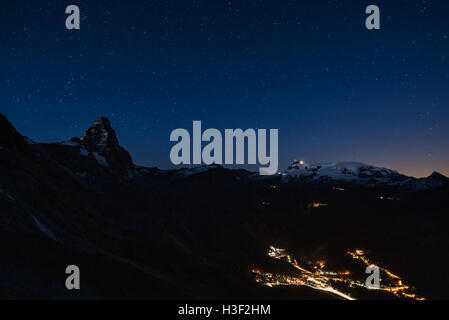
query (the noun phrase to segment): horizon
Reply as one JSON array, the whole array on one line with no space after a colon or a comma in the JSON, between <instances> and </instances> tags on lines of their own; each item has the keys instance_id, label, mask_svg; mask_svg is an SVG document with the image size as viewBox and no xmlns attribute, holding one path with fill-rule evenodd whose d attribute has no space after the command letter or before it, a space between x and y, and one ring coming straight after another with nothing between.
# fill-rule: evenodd
<instances>
[{"instance_id":1,"label":"horizon","mask_svg":"<svg viewBox=\"0 0 449 320\"><path fill-rule=\"evenodd\" d=\"M396 171L400 174L415 178L425 178L436 172L448 177L445 173L434 170L427 175L423 176L416 176L407 174L403 171L392 168L386 167L381 165L377 165L367 162L362 162L351 160L344 160L322 161L307 161L307 159L291 159L290 163L286 166L277 168L279 172L284 172L290 164L291 165L294 161L303 161L309 165L321 165L337 163L356 163L375 167L388 169ZM155 167L161 170L185 169L206 166L208 165L203 164L194 164L177 166L173 165L164 167L148 164L143 165L135 162L134 157L131 151L125 146L120 143L119 132L114 128L114 124L111 122L111 127L115 132L121 146L130 153L132 159L135 165L139 166L148 167ZM258 165L235 165L218 164L218 165L228 169L245 169L254 172L258 171L257 167ZM67 139L60 140L54 141L40 141L28 136L24 135L23 136L30 139L36 143L59 143L66 142L73 138L80 138L89 127L88 127L78 136L74 136ZM92 123L102 118L106 118L110 121L108 117L101 116L91 122ZM22 133L16 128L20 135ZM14 123L10 123L14 126L15 128ZM7 116L5 116L7 118L8 122L9 120Z\"/></svg>"}]
</instances>

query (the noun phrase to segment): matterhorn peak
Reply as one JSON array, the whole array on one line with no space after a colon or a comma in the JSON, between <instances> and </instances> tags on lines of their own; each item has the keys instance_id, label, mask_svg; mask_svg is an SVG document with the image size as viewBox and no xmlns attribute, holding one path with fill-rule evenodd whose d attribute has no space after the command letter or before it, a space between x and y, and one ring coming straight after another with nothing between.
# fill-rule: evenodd
<instances>
[{"instance_id":1,"label":"matterhorn peak","mask_svg":"<svg viewBox=\"0 0 449 320\"><path fill-rule=\"evenodd\" d=\"M120 175L129 175L129 173L135 169L130 155L124 148L120 146L114 129L111 127L111 123L109 119L105 117L100 117L99 119L93 122L85 133L81 137L79 140L71 140L74 142L80 142L82 149L86 149L85 153L92 154L100 165L107 167Z\"/></svg>"},{"instance_id":2,"label":"matterhorn peak","mask_svg":"<svg viewBox=\"0 0 449 320\"><path fill-rule=\"evenodd\" d=\"M111 124L109 119L105 117L101 117L92 123L89 128L82 136L80 139L83 145L90 151L95 151L102 152L109 148L113 148L119 145L114 129L112 129Z\"/></svg>"}]
</instances>

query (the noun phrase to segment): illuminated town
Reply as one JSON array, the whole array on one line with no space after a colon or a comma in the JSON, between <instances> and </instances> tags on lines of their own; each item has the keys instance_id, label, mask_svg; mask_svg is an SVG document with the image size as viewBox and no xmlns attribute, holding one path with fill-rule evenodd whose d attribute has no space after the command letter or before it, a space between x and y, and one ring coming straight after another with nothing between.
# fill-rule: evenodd
<instances>
[{"instance_id":1,"label":"illuminated town","mask_svg":"<svg viewBox=\"0 0 449 320\"><path fill-rule=\"evenodd\" d=\"M305 261L306 266L299 264L297 259L283 249L277 248L271 246L268 252L268 256L272 258L287 262L300 272L295 276L267 273L259 269L252 269L256 282L270 287L277 286L287 286L291 285L306 286L318 290L328 292L347 300L356 300L356 298L350 294L351 288L359 287L368 290L379 290L388 292L399 298L403 298L417 300L426 300L412 292L413 288L403 283L400 277L394 274L385 268L379 266L379 270L385 274L387 278L385 280L381 279L385 284L376 289L366 287L365 283L365 279L354 279L352 274L349 270L337 271L326 270L326 261ZM361 261L364 265L369 266L373 265L367 257L365 251L359 249L352 251L346 253L353 259Z\"/></svg>"}]
</instances>

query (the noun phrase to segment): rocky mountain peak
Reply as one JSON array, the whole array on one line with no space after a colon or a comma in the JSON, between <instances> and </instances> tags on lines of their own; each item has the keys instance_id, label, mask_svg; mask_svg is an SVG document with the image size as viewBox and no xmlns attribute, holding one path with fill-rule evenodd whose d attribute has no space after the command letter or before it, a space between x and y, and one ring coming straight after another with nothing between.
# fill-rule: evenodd
<instances>
[{"instance_id":1,"label":"rocky mountain peak","mask_svg":"<svg viewBox=\"0 0 449 320\"><path fill-rule=\"evenodd\" d=\"M94 121L83 135L78 139L75 138L70 141L80 144L83 153L92 155L101 166L105 167L109 167L109 169L119 175L129 175L134 169L134 165L130 155L119 143L115 131L112 127L109 119L105 117L100 117L98 120Z\"/></svg>"},{"instance_id":2,"label":"rocky mountain peak","mask_svg":"<svg viewBox=\"0 0 449 320\"><path fill-rule=\"evenodd\" d=\"M119 144L114 130L111 126L110 120L105 117L100 117L98 120L94 121L80 139L82 144L86 147L87 150L94 152L103 152L107 149L113 149L119 146Z\"/></svg>"}]
</instances>

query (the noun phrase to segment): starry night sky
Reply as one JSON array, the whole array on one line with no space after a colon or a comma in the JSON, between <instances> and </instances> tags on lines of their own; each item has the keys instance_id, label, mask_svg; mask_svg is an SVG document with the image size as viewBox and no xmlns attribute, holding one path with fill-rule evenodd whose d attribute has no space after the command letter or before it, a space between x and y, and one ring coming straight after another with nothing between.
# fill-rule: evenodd
<instances>
[{"instance_id":1,"label":"starry night sky","mask_svg":"<svg viewBox=\"0 0 449 320\"><path fill-rule=\"evenodd\" d=\"M435 170L449 176L449 2L445 0L295 1L198 0L92 1L20 1L1 2L0 57L0 112L5 114L21 133L39 142L63 141L82 134L94 120L101 116L109 117L121 143L129 151L137 164L169 168L170 132L179 127L191 130L192 120L202 120L204 128L279 128L279 169L284 169L294 159L304 159L310 162L358 161L394 169L409 175L424 176ZM381 13L381 31L370 31L365 28L365 8L371 4L379 5ZM81 30L66 30L65 25L65 6L77 4L81 11Z\"/></svg>"}]
</instances>

